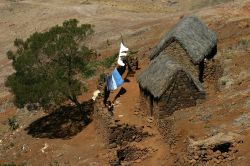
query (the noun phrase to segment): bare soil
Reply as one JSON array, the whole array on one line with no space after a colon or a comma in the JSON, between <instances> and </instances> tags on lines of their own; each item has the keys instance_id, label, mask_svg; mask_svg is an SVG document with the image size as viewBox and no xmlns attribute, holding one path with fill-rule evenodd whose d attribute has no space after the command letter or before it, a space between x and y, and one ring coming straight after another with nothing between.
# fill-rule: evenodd
<instances>
[{"instance_id":1,"label":"bare soil","mask_svg":"<svg viewBox=\"0 0 250 166\"><path fill-rule=\"evenodd\" d=\"M5 55L8 50L13 48L13 42L15 38L26 38L35 31L43 31L54 25L62 23L65 19L76 18L82 23L90 23L95 25L95 34L87 45L98 50L102 58L112 55L118 51L120 42L120 35L122 34L126 45L132 50L138 51L139 69L134 76L129 76L128 81L122 86L127 91L115 101L114 117L121 122L140 126L153 135L134 145L140 149L148 149L144 152L150 152L144 158L130 162L134 165L189 165L196 164L185 159L189 137L196 141L203 140L219 133L233 132L241 136L242 142L236 145L232 158L225 160L212 160L206 163L195 161L197 165L248 165L250 161L250 73L250 41L250 0L223 0L221 4L211 0L207 3L202 0L186 0L185 2L177 0L166 1L154 0L121 0L117 1L107 0L85 0L81 1L73 0L0 0L0 7L0 164L7 164L11 163L33 165L109 165L111 151L95 129L94 125L90 122L87 126L79 125L82 117L77 114L64 116L56 116L39 111L31 111L15 108L12 102L12 95L4 85L5 78L12 73L11 63ZM173 117L174 121L173 132L174 145L169 146L160 135L152 120L138 112L139 102L139 90L136 81L136 76L148 63L147 57L151 49L170 28L182 17L187 15L195 15L199 17L211 28L215 31L218 37L218 54L214 57L222 63L223 75L219 80L213 83L203 83L207 93L206 100L194 107L176 111ZM78 97L83 101L87 101L91 98L92 92L96 89L97 77L87 81L90 91ZM19 124L19 128L14 131L9 130L8 119L15 116ZM28 129L33 124L37 124L36 129L40 129L38 134L31 134ZM117 95L119 89L112 93L111 100ZM145 155L143 150L133 154ZM242 44L245 39L249 43ZM59 121L63 120L62 124L55 122ZM135 159L132 154L131 160ZM75 117L71 119L66 116ZM40 123L41 119L46 119ZM54 135L61 132L59 135Z\"/></svg>"}]
</instances>

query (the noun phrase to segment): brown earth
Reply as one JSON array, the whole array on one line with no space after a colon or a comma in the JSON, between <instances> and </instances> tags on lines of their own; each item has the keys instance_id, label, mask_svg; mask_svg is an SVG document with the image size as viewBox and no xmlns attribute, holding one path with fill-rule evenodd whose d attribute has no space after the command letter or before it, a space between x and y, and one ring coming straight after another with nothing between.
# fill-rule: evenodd
<instances>
[{"instance_id":1,"label":"brown earth","mask_svg":"<svg viewBox=\"0 0 250 166\"><path fill-rule=\"evenodd\" d=\"M218 39L218 52L215 58L221 62L224 71L222 77L217 81L212 83L205 82L204 86L207 92L207 97L206 101L194 107L176 111L173 117L175 123L173 132L175 145L170 147L164 141L150 119L137 112L139 97L139 90L134 76L127 77L131 82L126 82L123 86L126 90L125 94L121 95L116 101L114 117L125 123L145 126L145 130L154 135L136 144L140 148L150 148L152 152L144 160L137 160L131 165L192 165L182 159L187 153L188 138L195 140L202 140L221 132L233 132L241 135L243 143L237 144L233 160L211 161L206 165L218 164L223 165L248 165L250 161L250 129L250 69L249 65L250 59L250 0L224 0L219 4L214 0L188 0L184 2L177 0L166 1L154 0L124 0L120 1L102 0L81 1L73 0L36 0L1 0L0 5L0 121L0 164L11 163L33 165L108 165L111 153L104 141L97 132L92 123L85 127L75 131L71 137L57 138L40 138L29 135L26 128L33 122L35 122L40 118L47 115L41 111L30 112L25 109L16 109L12 103L12 96L4 86L4 81L9 74L13 72L10 63L7 59L5 54L12 46L15 38L27 38L32 32L45 30L53 25L62 23L65 19L76 18L82 23L90 23L95 25L95 34L89 43L90 46L98 50L102 58L110 55L118 51L121 33L126 44L131 50L137 51L141 70L147 65L148 61L146 57L151 49L159 40L182 16L194 14L201 18L205 23L217 33ZM82 101L88 101L96 87L97 79L93 78L87 81L89 85L89 92L80 96ZM8 130L7 119L15 115L20 127L15 131ZM65 123L60 126L63 130L75 128L67 118ZM111 98L115 97L119 90L112 92ZM196 163L201 166L205 163Z\"/></svg>"}]
</instances>

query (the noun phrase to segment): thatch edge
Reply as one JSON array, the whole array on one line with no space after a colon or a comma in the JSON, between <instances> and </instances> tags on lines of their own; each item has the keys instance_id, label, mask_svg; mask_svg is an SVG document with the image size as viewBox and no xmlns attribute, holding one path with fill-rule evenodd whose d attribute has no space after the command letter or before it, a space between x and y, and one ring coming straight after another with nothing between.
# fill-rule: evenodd
<instances>
[{"instance_id":1,"label":"thatch edge","mask_svg":"<svg viewBox=\"0 0 250 166\"><path fill-rule=\"evenodd\" d=\"M176 70L172 76L169 77L170 81L167 82L167 84L164 89L160 94L154 94L154 92L153 92L149 89L148 89L146 85L144 86L141 81L144 78L139 78L142 77L141 73L145 71L143 71L141 72L136 79L139 85L140 89L146 90L148 92L155 98L159 98L168 90L169 90L171 84L172 84L178 73L178 72L182 72L181 71L185 73L190 80L192 80L195 85L197 89L200 93L205 95L206 94L204 89L202 85L199 80L196 79L191 73L186 70L182 68L178 68L180 69L176 69Z\"/></svg>"}]
</instances>

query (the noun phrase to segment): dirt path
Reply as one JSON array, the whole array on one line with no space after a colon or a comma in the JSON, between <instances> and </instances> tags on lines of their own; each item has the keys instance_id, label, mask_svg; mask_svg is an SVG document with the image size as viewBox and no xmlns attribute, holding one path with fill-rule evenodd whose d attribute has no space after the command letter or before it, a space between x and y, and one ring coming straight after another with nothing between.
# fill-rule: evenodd
<instances>
[{"instance_id":1,"label":"dirt path","mask_svg":"<svg viewBox=\"0 0 250 166\"><path fill-rule=\"evenodd\" d=\"M126 91L125 94L124 94L117 98L114 111L114 115L116 119L120 119L121 123L122 122L131 124L136 123L134 124L139 125L143 124L143 119L139 119L138 116L136 116L134 111L137 104L139 107L139 100L138 102L139 94L139 88L137 84L136 79L135 77L128 77L129 82L125 82L122 86ZM119 89L113 92L113 95L116 95L121 88L119 88ZM112 101L114 97L112 95L111 97Z\"/></svg>"},{"instance_id":2,"label":"dirt path","mask_svg":"<svg viewBox=\"0 0 250 166\"><path fill-rule=\"evenodd\" d=\"M112 101L122 87L127 91L117 99L115 103L114 114L114 118L118 120L121 123L138 126L143 126L144 128L143 130L153 135L140 142L135 145L138 147L145 148L149 148L153 150L153 152L150 157L142 161L137 164L136 163L133 165L143 165L147 166L158 165L170 165L172 164L170 151L168 145L164 141L153 122L147 120L147 116L145 117L141 112L137 112L140 106L139 99L139 88L136 79L137 74L127 77L128 81L124 83L121 87L111 93L110 100ZM136 72L139 73L139 71Z\"/></svg>"},{"instance_id":3,"label":"dirt path","mask_svg":"<svg viewBox=\"0 0 250 166\"><path fill-rule=\"evenodd\" d=\"M155 5L148 1L113 1L109 0L101 1L86 1L80 2L76 0L55 0L51 1L45 0L33 1L35 0L13 1L2 0L0 4L0 99L12 98L3 84L6 77L13 71L5 55L6 51L12 48L13 40L18 37L25 38L35 31L42 31L56 24L61 24L65 19L76 18L82 23L89 23L94 24L96 33L89 45L95 46L104 58L118 50L120 34L123 34L128 48L138 51L140 60L144 60L153 46L169 28L179 20L180 16L194 14L200 17L212 28L217 32L219 40L219 49L228 49L228 52L219 52L220 58L226 66L225 78L229 87L218 93L210 93L207 103L176 113L176 121L178 140L178 145L175 152L177 154L184 151L186 146L185 141L187 137L203 138L210 135L217 131L227 131L236 130L246 136L239 150L238 159L232 164L239 165L249 162L249 110L249 58L243 58L249 56L249 52L245 51L241 54L228 48L245 38L250 36L249 30L250 4L249 0L238 0L225 4L200 9L190 10L193 4L199 2L195 0L187 0L181 5L181 1L170 6L167 1L155 1ZM1 128L0 157L0 163L9 163L14 162L18 164L27 162L28 165L49 165L59 163L59 165L108 165L108 150L104 147L104 143L95 132L93 124L89 125L71 139L59 139L35 138L28 134L24 127L46 115L40 112L27 112L17 111L12 105L3 107L0 102L1 109L8 112L0 115ZM156 150L150 157L133 165L172 165L175 159L155 128L147 119L134 111L138 104L139 91L135 77L128 77L129 81L122 86L126 89L126 93L118 98L114 116L122 122L137 125L144 126L145 130L154 135L137 144L141 147L148 147ZM8 118L16 114L22 128L14 132L9 130L6 124ZM82 101L88 100L96 86L96 80L90 80L90 92L82 97ZM44 153L40 150L48 145ZM107 45L107 39L112 45Z\"/></svg>"}]
</instances>

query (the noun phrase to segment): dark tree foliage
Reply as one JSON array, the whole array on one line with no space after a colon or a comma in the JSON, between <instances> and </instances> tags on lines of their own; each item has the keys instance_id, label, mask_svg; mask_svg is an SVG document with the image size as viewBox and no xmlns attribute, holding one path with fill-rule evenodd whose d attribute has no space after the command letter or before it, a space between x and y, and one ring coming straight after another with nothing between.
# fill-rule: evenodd
<instances>
[{"instance_id":1,"label":"dark tree foliage","mask_svg":"<svg viewBox=\"0 0 250 166\"><path fill-rule=\"evenodd\" d=\"M14 42L14 46L16 47L16 51L8 51L7 54L8 58L12 60L12 64L16 72L11 75L7 78L6 85L10 87L15 96L15 104L19 107L23 107L27 104L37 104L45 108L59 105L63 102L68 99L75 103L76 105L81 106L77 99L77 95L81 94L82 91L86 89L80 78L81 75L88 76L92 71L91 65L94 61L96 56L95 52L84 45L88 36L94 32L91 25L87 24L78 25L78 20L74 19L69 19L71 20L64 21L62 26L55 26L44 32L36 32L30 36L27 40L17 39Z\"/></svg>"}]
</instances>

